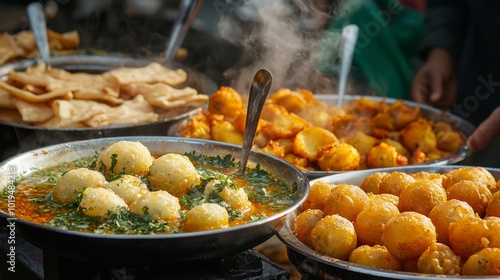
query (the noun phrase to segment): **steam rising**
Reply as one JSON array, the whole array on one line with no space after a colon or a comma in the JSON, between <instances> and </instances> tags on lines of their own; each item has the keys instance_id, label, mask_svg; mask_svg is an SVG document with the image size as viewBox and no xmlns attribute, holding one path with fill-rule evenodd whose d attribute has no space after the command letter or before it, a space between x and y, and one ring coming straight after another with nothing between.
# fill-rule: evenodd
<instances>
[{"instance_id":1,"label":"steam rising","mask_svg":"<svg viewBox=\"0 0 500 280\"><path fill-rule=\"evenodd\" d=\"M311 0L277 1L267 1L252 0L244 1L244 5L234 10L239 13L256 21L254 25L250 25L250 30L246 30L237 24L233 15L222 15L218 25L221 36L234 44L241 44L245 56L240 66L230 69L224 73L224 77L229 81L229 85L242 94L247 93L253 76L259 69L264 68L270 71L273 75L273 85L271 92L283 87L295 88L300 87L314 91L335 92L334 78L326 76L317 69L319 49L321 24L328 18L328 14L314 7Z\"/></svg>"}]
</instances>

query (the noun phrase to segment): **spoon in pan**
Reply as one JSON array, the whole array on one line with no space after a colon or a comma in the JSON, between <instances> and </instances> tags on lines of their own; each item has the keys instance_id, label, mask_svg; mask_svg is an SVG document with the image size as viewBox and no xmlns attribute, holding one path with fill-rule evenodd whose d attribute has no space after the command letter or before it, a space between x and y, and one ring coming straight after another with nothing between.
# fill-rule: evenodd
<instances>
[{"instance_id":1,"label":"spoon in pan","mask_svg":"<svg viewBox=\"0 0 500 280\"><path fill-rule=\"evenodd\" d=\"M179 5L179 9L177 17L174 23L168 43L165 52L165 62L170 63L172 62L179 48L186 36L192 23L196 17L203 3L203 0L182 0Z\"/></svg>"},{"instance_id":2,"label":"spoon in pan","mask_svg":"<svg viewBox=\"0 0 500 280\"><path fill-rule=\"evenodd\" d=\"M33 31L38 49L41 55L42 59L45 63L47 68L51 66L50 57L50 52L47 35L46 24L45 17L42 5L38 2L33 2L28 5L27 10L28 15L32 31Z\"/></svg>"},{"instance_id":3,"label":"spoon in pan","mask_svg":"<svg viewBox=\"0 0 500 280\"><path fill-rule=\"evenodd\" d=\"M338 99L337 106L340 108L342 105L343 98L344 98L347 80L349 74L356 43L358 35L358 30L359 30L357 25L352 24L346 26L342 29L342 33L340 51L340 69L339 76L338 95Z\"/></svg>"},{"instance_id":4,"label":"spoon in pan","mask_svg":"<svg viewBox=\"0 0 500 280\"><path fill-rule=\"evenodd\" d=\"M243 144L243 155L238 172L242 176L245 172L248 159L252 148L253 142L263 106L270 89L272 82L272 74L268 71L264 69L260 69L254 76L250 89L247 111Z\"/></svg>"}]
</instances>

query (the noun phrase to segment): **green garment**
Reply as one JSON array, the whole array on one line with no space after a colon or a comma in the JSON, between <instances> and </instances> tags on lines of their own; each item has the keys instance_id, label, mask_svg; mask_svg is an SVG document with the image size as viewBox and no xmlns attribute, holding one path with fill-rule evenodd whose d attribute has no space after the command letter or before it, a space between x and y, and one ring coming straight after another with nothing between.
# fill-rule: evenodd
<instances>
[{"instance_id":1,"label":"green garment","mask_svg":"<svg viewBox=\"0 0 500 280\"><path fill-rule=\"evenodd\" d=\"M423 15L401 4L396 0L346 0L341 2L336 13L326 31L320 46L320 60L318 65L321 70L332 75L337 74L339 41L342 28L349 24L355 24L360 28L351 69L351 77L356 80L366 82L377 96L408 99L411 82L418 63L417 52L423 31Z\"/></svg>"}]
</instances>

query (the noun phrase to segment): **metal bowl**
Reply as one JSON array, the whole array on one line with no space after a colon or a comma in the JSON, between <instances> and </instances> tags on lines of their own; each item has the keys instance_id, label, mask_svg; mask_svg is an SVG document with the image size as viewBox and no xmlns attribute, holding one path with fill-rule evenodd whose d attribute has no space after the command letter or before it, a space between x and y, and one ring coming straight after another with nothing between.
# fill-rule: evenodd
<instances>
[{"instance_id":1,"label":"metal bowl","mask_svg":"<svg viewBox=\"0 0 500 280\"><path fill-rule=\"evenodd\" d=\"M43 128L15 122L0 121L0 128L2 132L0 139L0 146L5 154L0 155L0 159L4 159L19 152L23 152L49 145L72 141L96 138L145 135L154 136L166 136L169 126L194 114L200 109L196 107L188 107L166 113L162 113L157 121L150 123L104 127L100 128ZM142 67L153 61L163 62L158 58L133 57L114 54L110 55L79 55L57 56L51 58L52 67L66 70L72 72L101 73L119 67ZM167 66L174 68L183 68L187 73L187 80L181 87L189 86L204 94L211 94L217 90L217 84L205 75L181 65L173 64ZM0 79L5 79L11 71L22 71L39 63L40 59L26 59L0 67Z\"/></svg>"},{"instance_id":2,"label":"metal bowl","mask_svg":"<svg viewBox=\"0 0 500 280\"><path fill-rule=\"evenodd\" d=\"M190 233L147 235L118 235L77 232L34 223L20 219L13 220L20 233L30 242L44 250L50 251L68 259L87 262L120 265L156 264L170 262L202 261L218 258L243 251L254 247L272 237L283 226L286 215L302 204L309 192L309 182L303 173L288 163L266 154L252 151L249 158L249 163L260 164L261 168L290 184L297 183L297 200L288 208L276 214L255 222L223 229ZM27 152L4 161L0 167L0 186L10 186L15 179L31 173L36 169L57 165L56 164L94 155L111 144L122 140L142 142L154 154L195 152L210 156L221 156L230 154L236 159L241 158L242 147L213 141L169 137L150 137L118 137L94 139L86 141L78 141L55 145ZM16 218L0 210L0 217L5 220Z\"/></svg>"},{"instance_id":3,"label":"metal bowl","mask_svg":"<svg viewBox=\"0 0 500 280\"><path fill-rule=\"evenodd\" d=\"M305 245L296 238L292 231L295 225L295 217L300 213L298 208L288 214L284 227L277 234L278 238L286 245L289 260L306 279L313 279L317 278L328 279L417 279L431 279L435 280L442 279L498 279L498 276L486 277L456 276L448 276L403 272L368 267L337 259L320 253ZM320 180L327 183L336 184L345 183L359 186L367 176L376 172L390 172L395 171L404 172L409 174L421 171L425 171L438 173L442 173L466 166L407 166L399 168L390 168L355 171L349 173L337 174L315 179L310 181L311 185ZM500 179L500 169L492 168L486 168L497 180Z\"/></svg>"},{"instance_id":4,"label":"metal bowl","mask_svg":"<svg viewBox=\"0 0 500 280\"><path fill-rule=\"evenodd\" d=\"M407 105L411 107L419 107L421 111L422 116L429 120L438 121L443 121L451 125L453 129L461 134L464 143L470 135L474 132L475 126L469 122L453 114L426 105L404 100ZM424 163L426 165L439 165L454 164L459 162L471 155L471 152L467 146L463 145L456 151L436 160ZM344 97L344 105L362 97L371 100L380 102L384 101L388 106L394 103L400 99L372 96L349 95ZM328 94L315 94L314 97L318 100L323 102L329 106L337 106L338 95ZM312 171L308 170L303 172L311 179L317 178L340 173L353 172L351 171ZM188 121L189 117L184 120L176 123L169 128L168 135L175 136L180 136L179 131L180 126Z\"/></svg>"}]
</instances>

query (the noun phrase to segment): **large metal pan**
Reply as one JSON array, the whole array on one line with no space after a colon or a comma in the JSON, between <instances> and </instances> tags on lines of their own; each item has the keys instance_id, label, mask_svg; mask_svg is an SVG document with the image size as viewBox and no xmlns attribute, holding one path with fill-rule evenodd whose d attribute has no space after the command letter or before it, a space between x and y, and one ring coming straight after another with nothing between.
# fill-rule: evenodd
<instances>
[{"instance_id":1,"label":"large metal pan","mask_svg":"<svg viewBox=\"0 0 500 280\"><path fill-rule=\"evenodd\" d=\"M28 241L41 248L68 259L93 263L116 265L165 264L165 263L209 260L240 252L254 247L270 238L282 227L286 215L299 206L307 197L309 189L309 182L303 173L288 163L266 154L252 151L248 161L257 164L280 179L290 184L297 183L296 200L288 209L258 221L229 228L199 232L153 235L117 235L86 233L61 229L18 219L14 220L17 229ZM32 173L34 169L42 168L92 155L115 142L122 140L139 141L149 148L152 154L164 154L168 152L182 153L193 151L210 156L222 156L230 154L237 160L241 159L242 147L211 141L170 137L150 137L123 137L103 138L59 144L23 153L3 162L0 167L0 186L7 186L15 178ZM15 217L0 211L1 219L10 219Z\"/></svg>"},{"instance_id":2,"label":"large metal pan","mask_svg":"<svg viewBox=\"0 0 500 280\"><path fill-rule=\"evenodd\" d=\"M0 129L2 133L0 140L0 159L5 159L19 152L23 152L45 146L71 141L108 137L149 135L154 136L163 136L167 134L168 129L171 125L196 113L199 108L189 107L166 113L162 113L159 120L151 123L97 128L41 128L20 123L0 121ZM119 67L140 67L154 61L162 63L161 58L132 57L113 54L111 55L77 55L59 56L51 58L52 67L63 69L74 72L101 73ZM203 74L183 66L171 64L166 66L174 68L182 68L188 73L187 80L182 86L189 86L194 88L200 93L211 94L217 90L217 86L215 82ZM0 79L5 79L11 70L21 71L40 62L38 59L27 59L0 67Z\"/></svg>"},{"instance_id":3,"label":"large metal pan","mask_svg":"<svg viewBox=\"0 0 500 280\"><path fill-rule=\"evenodd\" d=\"M306 279L314 279L318 278L325 279L413 279L411 280L422 279L434 280L443 279L498 279L498 276L486 277L456 276L447 276L402 272L372 268L340 260L320 253L315 251L298 240L294 235L292 231L294 227L294 221L300 210L297 208L288 215L284 226L277 234L278 238L286 245L288 256L290 261ZM345 183L359 186L367 176L376 172L391 172L395 171L404 172L409 174L424 171L439 173L443 173L455 169L460 168L465 166L454 165L456 166L407 166L399 168L391 168L364 170L332 175L315 179L310 181L311 185L320 180L327 183L336 184ZM486 168L498 181L500 178L500 169L492 168Z\"/></svg>"},{"instance_id":4,"label":"large metal pan","mask_svg":"<svg viewBox=\"0 0 500 280\"><path fill-rule=\"evenodd\" d=\"M475 126L469 122L453 114L426 105L404 100L406 104L411 107L420 107L422 116L427 119L437 121L443 121L451 125L454 130L460 133L464 142L475 131ZM457 150L444 157L425 163L425 165L439 165L454 164L459 162L471 155L471 152L467 146L463 145ZM383 101L387 104L390 105L399 100L398 99L382 97L372 96L349 95L344 97L344 104L348 103L363 97L369 100L373 100L379 102ZM315 98L323 102L329 106L337 106L338 95L328 94L314 94ZM304 173L311 179L317 178L340 173L353 172L351 171L317 171L305 170ZM188 117L184 120L176 123L171 126L168 131L168 135L175 136L179 136L179 130L180 126L188 121Z\"/></svg>"}]
</instances>

